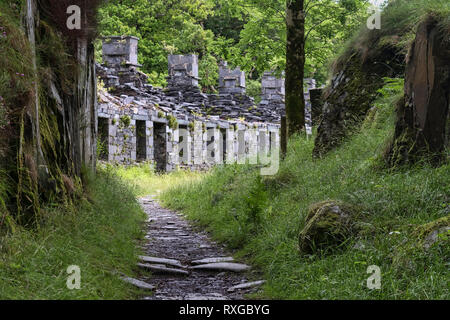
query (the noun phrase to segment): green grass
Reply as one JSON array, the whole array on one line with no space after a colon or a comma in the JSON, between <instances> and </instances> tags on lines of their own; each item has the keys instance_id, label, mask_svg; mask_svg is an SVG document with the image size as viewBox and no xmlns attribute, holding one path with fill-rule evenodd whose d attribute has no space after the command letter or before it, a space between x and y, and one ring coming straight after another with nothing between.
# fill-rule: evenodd
<instances>
[{"instance_id":1,"label":"green grass","mask_svg":"<svg viewBox=\"0 0 450 320\"><path fill-rule=\"evenodd\" d=\"M150 195L159 196L164 191L171 187L174 187L187 182L198 181L202 176L206 175L204 173L194 172L183 170L178 170L168 175L155 173L152 166L149 164L143 164L129 167L119 166L115 166L108 164L106 166L121 178L129 184L129 186L133 188L136 196L145 196Z\"/></svg>"},{"instance_id":2,"label":"green grass","mask_svg":"<svg viewBox=\"0 0 450 320\"><path fill-rule=\"evenodd\" d=\"M405 268L393 263L393 258L417 226L427 223L449 214L450 196L450 164L435 168L425 163L412 167L397 168L389 171L384 169L381 157L394 127L393 96L378 99L376 113L373 120L365 122L362 131L351 138L341 147L320 160L312 160L313 141L296 136L290 141L287 156L276 176L262 178L257 170L244 166L233 166L217 168L200 180L185 183L177 187L168 189L161 197L163 204L170 208L183 211L190 219L211 232L216 239L237 250L237 254L260 269L268 281L259 297L279 299L450 299L448 282L449 276L450 246L436 245L429 252L413 251L408 257L414 268ZM375 234L349 240L348 245L339 251L328 255L301 256L298 251L298 235L303 226L308 207L312 204L326 199L338 199L363 207L368 220L376 229ZM382 273L382 290L369 290L366 285L369 276L366 272L369 265L379 265ZM364 249L354 248L355 243Z\"/></svg>"},{"instance_id":3,"label":"green grass","mask_svg":"<svg viewBox=\"0 0 450 320\"><path fill-rule=\"evenodd\" d=\"M143 237L142 229L145 216L136 200L130 187L110 171L100 170L96 176L88 175L86 197L73 204L55 205L42 210L39 228L31 230L18 227L15 232L0 235L0 299L132 299L137 297L138 291L132 287L122 282L114 272L121 272L132 276L138 254L137 241ZM81 290L68 290L66 284L68 275L66 271L69 265L78 265L81 270Z\"/></svg>"}]
</instances>

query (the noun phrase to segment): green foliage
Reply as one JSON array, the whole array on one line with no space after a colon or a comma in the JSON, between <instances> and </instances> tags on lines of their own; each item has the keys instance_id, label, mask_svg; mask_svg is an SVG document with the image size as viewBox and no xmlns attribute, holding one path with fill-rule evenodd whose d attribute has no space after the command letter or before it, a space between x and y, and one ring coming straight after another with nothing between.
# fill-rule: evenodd
<instances>
[{"instance_id":1,"label":"green foliage","mask_svg":"<svg viewBox=\"0 0 450 320\"><path fill-rule=\"evenodd\" d=\"M284 16L285 0L224 0L152 1L151 5L145 0L112 0L105 4L99 12L101 35L132 35L140 38L139 49L139 60L143 67L143 71L149 75L149 81L156 85L164 86L167 73L167 54L184 54L195 53L199 55L199 72L201 79L200 83L206 91L214 91L217 81L217 60L226 60L233 66L241 66L250 79L257 80L265 70L274 69L283 70L285 66L286 33ZM317 78L321 82L325 81L326 72L325 68L327 59L351 34L362 21L365 14L366 0L321 0L320 5L311 4L308 11L307 24L308 38L306 44L307 59L306 64L306 76ZM100 55L100 46L97 44L98 56Z\"/></svg>"},{"instance_id":2,"label":"green foliage","mask_svg":"<svg viewBox=\"0 0 450 320\"><path fill-rule=\"evenodd\" d=\"M20 24L20 13L14 11L22 7L11 3L0 2L0 108L5 115L7 109L7 113L23 109L29 101L30 97L32 93L33 81L35 81L30 47L26 36Z\"/></svg>"},{"instance_id":3,"label":"green foliage","mask_svg":"<svg viewBox=\"0 0 450 320\"><path fill-rule=\"evenodd\" d=\"M169 189L161 197L164 204L170 208L183 211L191 219L211 232L215 238L233 248L239 249L238 253L260 268L268 282L259 298L294 299L448 299L448 266L445 257L448 253L444 246L437 246L426 253L414 251L407 258L419 267L405 273L394 264L392 259L393 249L402 245L406 239L415 240L414 230L419 226L448 215L449 201L449 163L437 168L426 163L416 166L394 171L380 169L380 155L384 148L386 137L392 135L395 116L393 106L389 101L392 97L381 97L377 100L373 123L321 160L312 160L313 139L294 136L289 142L287 158L281 163L279 172L275 176L260 178L258 169L242 166L228 166L215 169L201 180ZM325 256L318 255L300 256L298 252L298 234L304 227L309 205L330 199L338 199L347 203L364 207L364 219L374 229L348 239L345 248L336 253ZM366 270L369 265L378 265L382 271L382 290L369 290L366 285L367 275ZM392 80L383 90L388 91L400 87L401 80Z\"/></svg>"},{"instance_id":4,"label":"green foliage","mask_svg":"<svg viewBox=\"0 0 450 320\"><path fill-rule=\"evenodd\" d=\"M130 116L126 115L122 116L121 115L119 122L119 126L122 128L127 128L129 127L131 123L131 119Z\"/></svg>"},{"instance_id":5,"label":"green foliage","mask_svg":"<svg viewBox=\"0 0 450 320\"><path fill-rule=\"evenodd\" d=\"M219 71L218 62L216 58L211 55L207 55L201 59L199 65L199 69L200 85L209 93L215 93L217 92L216 88L219 82Z\"/></svg>"},{"instance_id":6,"label":"green foliage","mask_svg":"<svg viewBox=\"0 0 450 320\"><path fill-rule=\"evenodd\" d=\"M96 156L97 154L97 159L104 159L106 154L107 154L107 150L108 146L105 141L101 138L98 138L97 141L97 151Z\"/></svg>"},{"instance_id":7,"label":"green foliage","mask_svg":"<svg viewBox=\"0 0 450 320\"><path fill-rule=\"evenodd\" d=\"M51 206L43 210L39 222L41 227L37 230L18 229L13 233L0 235L0 299L118 299L135 299L140 292L121 281L115 272L121 272L131 276L140 252L136 246L136 241L143 238L142 228L145 217L130 188L109 170L100 170L95 177L91 174L87 175L87 198L83 198L73 205ZM81 290L69 290L66 286L67 275L66 270L69 265L78 265L81 269Z\"/></svg>"},{"instance_id":8,"label":"green foliage","mask_svg":"<svg viewBox=\"0 0 450 320\"><path fill-rule=\"evenodd\" d=\"M385 85L380 89L377 92L382 95L383 98L386 98L394 96L399 93L403 91L404 85L404 79L400 78L392 78L384 77L383 79L385 83Z\"/></svg>"},{"instance_id":9,"label":"green foliage","mask_svg":"<svg viewBox=\"0 0 450 320\"><path fill-rule=\"evenodd\" d=\"M254 98L255 100L255 104L259 104L261 101L261 92L262 90L261 85L261 81L259 80L247 80L246 85L246 92L249 96Z\"/></svg>"},{"instance_id":10,"label":"green foliage","mask_svg":"<svg viewBox=\"0 0 450 320\"><path fill-rule=\"evenodd\" d=\"M167 118L168 120L168 124L169 128L173 129L171 130L176 130L178 127L178 122L175 116L174 116L170 114L170 116L169 114Z\"/></svg>"}]
</instances>

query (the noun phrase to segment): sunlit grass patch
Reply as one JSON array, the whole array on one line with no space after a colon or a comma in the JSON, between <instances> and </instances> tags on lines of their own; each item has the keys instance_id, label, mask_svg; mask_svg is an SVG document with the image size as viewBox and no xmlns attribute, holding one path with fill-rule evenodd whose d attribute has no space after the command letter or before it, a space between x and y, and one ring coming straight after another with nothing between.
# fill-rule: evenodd
<instances>
[{"instance_id":1,"label":"sunlit grass patch","mask_svg":"<svg viewBox=\"0 0 450 320\"><path fill-rule=\"evenodd\" d=\"M150 164L144 164L126 167L124 166L116 166L108 164L105 167L116 174L127 182L132 186L137 196L155 195L157 196L168 189L176 187L180 185L197 181L206 175L206 173L195 172L187 170L177 170L173 172L164 174L156 173Z\"/></svg>"}]
</instances>

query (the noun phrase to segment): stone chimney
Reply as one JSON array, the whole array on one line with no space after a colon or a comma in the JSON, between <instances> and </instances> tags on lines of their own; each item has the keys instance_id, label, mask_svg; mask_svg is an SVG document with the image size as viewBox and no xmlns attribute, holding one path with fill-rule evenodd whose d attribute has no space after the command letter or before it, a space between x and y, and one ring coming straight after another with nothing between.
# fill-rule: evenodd
<instances>
[{"instance_id":1,"label":"stone chimney","mask_svg":"<svg viewBox=\"0 0 450 320\"><path fill-rule=\"evenodd\" d=\"M262 100L261 104L268 104L275 101L284 103L285 95L285 78L278 78L271 72L264 72L262 79Z\"/></svg>"},{"instance_id":2,"label":"stone chimney","mask_svg":"<svg viewBox=\"0 0 450 320\"><path fill-rule=\"evenodd\" d=\"M127 66L132 66L139 67L142 66L138 64L138 43L139 39L135 37L131 36L110 36L103 38L103 61L106 66L110 67Z\"/></svg>"},{"instance_id":3,"label":"stone chimney","mask_svg":"<svg viewBox=\"0 0 450 320\"><path fill-rule=\"evenodd\" d=\"M138 64L138 38L131 36L109 36L103 38L103 45L102 49L103 59L103 65L98 67L97 68L97 73L104 82L107 88L116 87L127 84L134 86L137 88L143 87L147 82L148 77L137 69L142 66Z\"/></svg>"},{"instance_id":4,"label":"stone chimney","mask_svg":"<svg viewBox=\"0 0 450 320\"><path fill-rule=\"evenodd\" d=\"M169 75L168 80L168 87L198 87L199 82L198 71L198 57L193 54L189 55L169 55L168 60Z\"/></svg>"},{"instance_id":5,"label":"stone chimney","mask_svg":"<svg viewBox=\"0 0 450 320\"><path fill-rule=\"evenodd\" d=\"M246 85L245 72L241 71L239 67L231 71L228 67L227 62L222 62L219 66L219 94L245 94L246 89Z\"/></svg>"}]
</instances>

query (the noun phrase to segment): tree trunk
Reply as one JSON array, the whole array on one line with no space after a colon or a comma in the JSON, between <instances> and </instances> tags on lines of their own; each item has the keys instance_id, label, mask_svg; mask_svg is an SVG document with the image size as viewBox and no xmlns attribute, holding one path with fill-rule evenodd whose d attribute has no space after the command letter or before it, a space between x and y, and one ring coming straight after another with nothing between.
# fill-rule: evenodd
<instances>
[{"instance_id":1,"label":"tree trunk","mask_svg":"<svg viewBox=\"0 0 450 320\"><path fill-rule=\"evenodd\" d=\"M305 39L305 25L304 0L287 0L286 11L287 40L286 55L286 79L285 83L286 89L286 111L288 134L290 136L304 129L305 121L305 104L303 92L303 84L305 57L305 51L304 47Z\"/></svg>"}]
</instances>

